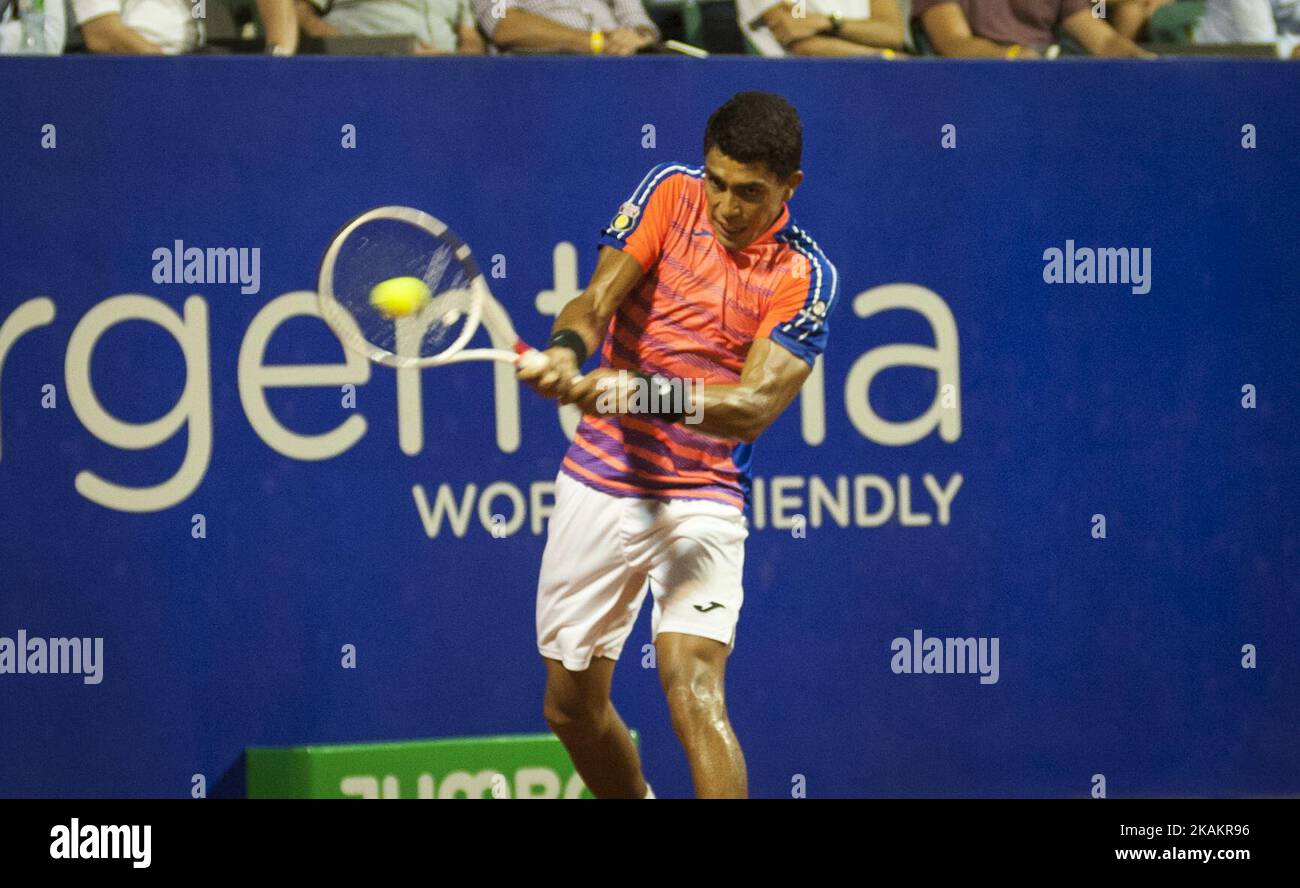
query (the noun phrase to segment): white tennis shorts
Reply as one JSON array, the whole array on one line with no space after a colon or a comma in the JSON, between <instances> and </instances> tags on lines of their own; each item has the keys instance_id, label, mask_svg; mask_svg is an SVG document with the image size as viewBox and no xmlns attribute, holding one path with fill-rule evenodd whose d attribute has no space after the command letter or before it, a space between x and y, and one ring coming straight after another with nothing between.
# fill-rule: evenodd
<instances>
[{"instance_id":1,"label":"white tennis shorts","mask_svg":"<svg viewBox=\"0 0 1300 888\"><path fill-rule=\"evenodd\" d=\"M652 642L661 632L675 632L710 638L734 647L736 625L743 599L742 580L744 542L748 534L744 513L734 506L705 500L656 500L614 496L592 489L562 472L557 476L555 508L549 520L548 535L539 578L536 615L539 652L545 657L561 661L569 671L587 670L593 657L618 658L643 603L648 586L653 595Z\"/></svg>"}]
</instances>

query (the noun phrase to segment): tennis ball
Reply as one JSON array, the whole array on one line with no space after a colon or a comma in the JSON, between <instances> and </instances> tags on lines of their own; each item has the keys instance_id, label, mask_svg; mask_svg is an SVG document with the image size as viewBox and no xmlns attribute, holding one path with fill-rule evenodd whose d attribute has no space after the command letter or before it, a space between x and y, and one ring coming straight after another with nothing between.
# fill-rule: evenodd
<instances>
[{"instance_id":1,"label":"tennis ball","mask_svg":"<svg viewBox=\"0 0 1300 888\"><path fill-rule=\"evenodd\" d=\"M403 317L417 312L429 303L431 294L429 286L423 281L414 277L406 276L388 279L376 284L370 292L370 304L386 317L390 319Z\"/></svg>"}]
</instances>

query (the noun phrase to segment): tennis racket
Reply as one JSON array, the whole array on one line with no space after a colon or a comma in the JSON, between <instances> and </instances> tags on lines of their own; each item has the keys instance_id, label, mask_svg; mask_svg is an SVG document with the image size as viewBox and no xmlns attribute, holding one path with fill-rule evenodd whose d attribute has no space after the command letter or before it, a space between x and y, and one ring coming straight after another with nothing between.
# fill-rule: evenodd
<instances>
[{"instance_id":1,"label":"tennis racket","mask_svg":"<svg viewBox=\"0 0 1300 888\"><path fill-rule=\"evenodd\" d=\"M334 236L323 256L318 279L318 297L322 316L345 346L380 364L397 368L424 368L478 360L509 362L531 369L544 369L548 359L519 338L506 312L493 297L467 245L445 223L420 210L399 206L385 206L363 212L346 223ZM371 289L381 281L404 276L418 278L428 286L431 298L416 312L393 319L370 304ZM468 344L481 324L486 329L493 347L468 348Z\"/></svg>"}]
</instances>

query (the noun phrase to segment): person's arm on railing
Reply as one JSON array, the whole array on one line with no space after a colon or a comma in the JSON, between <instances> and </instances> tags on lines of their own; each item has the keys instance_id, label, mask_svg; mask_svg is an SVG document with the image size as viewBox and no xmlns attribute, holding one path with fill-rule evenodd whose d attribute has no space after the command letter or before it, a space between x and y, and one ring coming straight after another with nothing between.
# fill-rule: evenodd
<instances>
[{"instance_id":1,"label":"person's arm on railing","mask_svg":"<svg viewBox=\"0 0 1300 888\"><path fill-rule=\"evenodd\" d=\"M906 44L901 13L896 0L875 0L870 7L870 17L863 19L844 18L838 37L867 46L897 50L906 49Z\"/></svg>"},{"instance_id":2,"label":"person's arm on railing","mask_svg":"<svg viewBox=\"0 0 1300 888\"><path fill-rule=\"evenodd\" d=\"M500 16L494 14L497 0L473 0L475 14L481 29L493 43L502 49L549 50L579 54L628 55L652 39L629 27L619 27L606 31L593 31L566 26L544 17L507 6Z\"/></svg>"},{"instance_id":3,"label":"person's arm on railing","mask_svg":"<svg viewBox=\"0 0 1300 888\"><path fill-rule=\"evenodd\" d=\"M257 7L265 33L265 40L268 50L276 47L276 54L291 55L296 52L298 40L298 24L294 6L294 0L257 0Z\"/></svg>"},{"instance_id":4,"label":"person's arm on railing","mask_svg":"<svg viewBox=\"0 0 1300 888\"><path fill-rule=\"evenodd\" d=\"M895 0L876 0L871 17L864 19L844 19L838 33L831 33L832 19L827 15L814 13L796 17L792 4L788 2L776 3L761 14L761 22L787 51L796 55L823 56L865 56L880 55L882 50L898 50L904 47L901 19Z\"/></svg>"},{"instance_id":5,"label":"person's arm on railing","mask_svg":"<svg viewBox=\"0 0 1300 888\"><path fill-rule=\"evenodd\" d=\"M498 8L496 0L472 0L476 18L481 29L493 43L502 49L551 49L576 53L593 53L593 39L590 31L565 26L544 17L506 6L503 11Z\"/></svg>"},{"instance_id":6,"label":"person's arm on railing","mask_svg":"<svg viewBox=\"0 0 1300 888\"><path fill-rule=\"evenodd\" d=\"M591 32L566 26L535 14L507 8L492 33L493 42L502 49L551 49L564 50L576 53L592 53Z\"/></svg>"},{"instance_id":7,"label":"person's arm on railing","mask_svg":"<svg viewBox=\"0 0 1300 888\"><path fill-rule=\"evenodd\" d=\"M946 2L927 9L921 14L921 22L926 34L938 53L946 57L991 58L1034 58L1039 54L1031 48L1014 45L1005 45L973 34L962 7L957 2Z\"/></svg>"},{"instance_id":8,"label":"person's arm on railing","mask_svg":"<svg viewBox=\"0 0 1300 888\"><path fill-rule=\"evenodd\" d=\"M1061 27L1083 46L1092 56L1106 57L1156 58L1155 54L1141 48L1118 32L1106 22L1094 17L1089 7L1078 11L1065 20Z\"/></svg>"},{"instance_id":9,"label":"person's arm on railing","mask_svg":"<svg viewBox=\"0 0 1300 888\"><path fill-rule=\"evenodd\" d=\"M92 3L74 3L87 50L93 53L116 54L163 54L163 49L126 25L121 18L119 4ZM105 11L106 6L116 7Z\"/></svg>"},{"instance_id":10,"label":"person's arm on railing","mask_svg":"<svg viewBox=\"0 0 1300 888\"><path fill-rule=\"evenodd\" d=\"M776 39L791 52L799 53L798 42L812 38L822 38L882 49L902 50L905 45L901 16L896 0L875 0L868 18L843 20L838 33L828 33L832 23L830 16L816 12L796 17L792 3L781 2L766 10L762 16L762 21ZM856 54L848 51L834 52L834 44L822 44L837 55ZM832 54L828 52L809 53L804 46L805 54Z\"/></svg>"},{"instance_id":11,"label":"person's arm on railing","mask_svg":"<svg viewBox=\"0 0 1300 888\"><path fill-rule=\"evenodd\" d=\"M647 45L660 39L660 32L649 16L640 0L611 0L611 10L616 21L620 27L630 29L642 38L637 42L641 45Z\"/></svg>"},{"instance_id":12,"label":"person's arm on railing","mask_svg":"<svg viewBox=\"0 0 1300 888\"><path fill-rule=\"evenodd\" d=\"M310 37L317 38L340 36L338 29L327 23L319 14L315 6L306 0L296 0L297 21L303 33Z\"/></svg>"},{"instance_id":13,"label":"person's arm on railing","mask_svg":"<svg viewBox=\"0 0 1300 888\"><path fill-rule=\"evenodd\" d=\"M461 0L460 9L460 18L456 25L457 41L456 51L461 54L484 54L486 50L486 44L477 27L473 13L467 0Z\"/></svg>"},{"instance_id":14,"label":"person's arm on railing","mask_svg":"<svg viewBox=\"0 0 1300 888\"><path fill-rule=\"evenodd\" d=\"M873 48L832 36L811 36L793 42L787 49L791 55L827 57L870 57L882 55L886 50Z\"/></svg>"}]
</instances>

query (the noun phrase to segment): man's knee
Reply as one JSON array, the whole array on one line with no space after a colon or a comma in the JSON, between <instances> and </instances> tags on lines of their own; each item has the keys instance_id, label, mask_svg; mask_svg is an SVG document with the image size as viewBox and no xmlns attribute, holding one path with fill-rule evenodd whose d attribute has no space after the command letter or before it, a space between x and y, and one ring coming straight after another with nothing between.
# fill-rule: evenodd
<instances>
[{"instance_id":1,"label":"man's knee","mask_svg":"<svg viewBox=\"0 0 1300 888\"><path fill-rule=\"evenodd\" d=\"M674 633L664 633L659 636L659 653L658 664L661 682L675 729L679 735L697 728L715 726L726 728L727 720L724 698L724 680L727 646L711 639Z\"/></svg>"},{"instance_id":2,"label":"man's knee","mask_svg":"<svg viewBox=\"0 0 1300 888\"><path fill-rule=\"evenodd\" d=\"M608 698L599 699L588 697L566 690L561 690L548 685L543 702L543 714L547 723L556 734L574 733L578 734L597 733L601 730L608 716L610 705Z\"/></svg>"},{"instance_id":3,"label":"man's knee","mask_svg":"<svg viewBox=\"0 0 1300 888\"><path fill-rule=\"evenodd\" d=\"M693 672L668 676L665 680L664 689L673 726L679 737L702 729L725 728L727 720L723 691L721 681L700 669Z\"/></svg>"}]
</instances>

